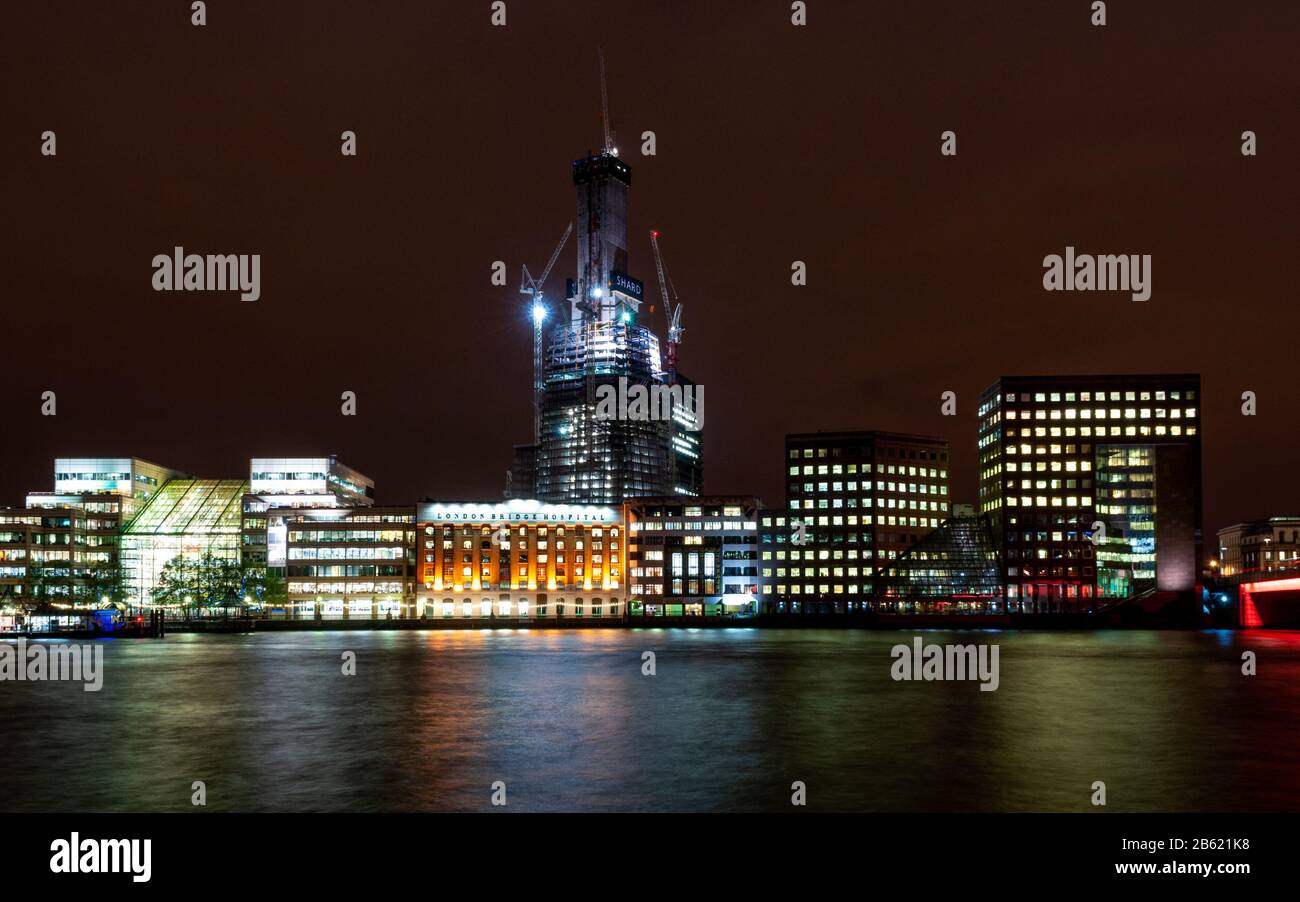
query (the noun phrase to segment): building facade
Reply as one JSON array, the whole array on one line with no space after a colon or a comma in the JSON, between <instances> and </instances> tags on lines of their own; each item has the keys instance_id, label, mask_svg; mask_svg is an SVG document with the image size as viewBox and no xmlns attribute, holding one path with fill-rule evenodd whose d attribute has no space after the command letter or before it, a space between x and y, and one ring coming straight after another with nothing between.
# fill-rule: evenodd
<instances>
[{"instance_id":1,"label":"building facade","mask_svg":"<svg viewBox=\"0 0 1300 902\"><path fill-rule=\"evenodd\" d=\"M249 482L239 479L202 479L180 478L167 481L122 530L120 560L127 601L131 606L156 603L165 568L174 561L194 563L206 555L237 568L240 556L241 540L241 501Z\"/></svg>"},{"instance_id":2,"label":"building facade","mask_svg":"<svg viewBox=\"0 0 1300 902\"><path fill-rule=\"evenodd\" d=\"M82 607L96 607L123 600L118 577L118 539L121 500L106 496L87 494L80 503L59 502L28 508L0 508L0 604L23 605L68 605Z\"/></svg>"},{"instance_id":3,"label":"building facade","mask_svg":"<svg viewBox=\"0 0 1300 902\"><path fill-rule=\"evenodd\" d=\"M0 509L0 599L31 604L56 604L90 607L126 601L120 573L120 538L123 525L131 520L169 480L184 474L139 458L56 458L54 465L54 492L29 492L25 509L12 508Z\"/></svg>"},{"instance_id":4,"label":"building facade","mask_svg":"<svg viewBox=\"0 0 1300 902\"><path fill-rule=\"evenodd\" d=\"M184 473L135 457L121 458L55 458L54 495L81 498L87 496L112 496L121 499L121 520L126 522L136 515L146 502L170 479L185 477ZM28 506L47 506L45 502L51 500L41 492L28 495Z\"/></svg>"},{"instance_id":5,"label":"building facade","mask_svg":"<svg viewBox=\"0 0 1300 902\"><path fill-rule=\"evenodd\" d=\"M1001 562L988 516L976 512L974 505L953 504L951 516L901 555L878 568L876 590L879 606L886 610L992 613L1001 611L1005 584Z\"/></svg>"},{"instance_id":6,"label":"building facade","mask_svg":"<svg viewBox=\"0 0 1300 902\"><path fill-rule=\"evenodd\" d=\"M673 493L680 496L697 497L702 496L704 489L703 443L704 435L704 403L703 388L679 373L673 372L668 375L671 383L682 388L684 397L691 397L691 403L673 403L670 439L674 470L672 480Z\"/></svg>"},{"instance_id":7,"label":"building facade","mask_svg":"<svg viewBox=\"0 0 1300 902\"><path fill-rule=\"evenodd\" d=\"M1300 517L1277 516L1238 524L1219 530L1217 534L1219 550L1218 571L1222 577L1254 576L1275 571L1300 569Z\"/></svg>"},{"instance_id":8,"label":"building facade","mask_svg":"<svg viewBox=\"0 0 1300 902\"><path fill-rule=\"evenodd\" d=\"M241 501L241 538L239 559L242 568L255 583L269 576L283 577L287 566L288 520L299 511L314 509L362 508L373 505L375 487L372 479L331 456L307 458L254 458L250 459L248 489Z\"/></svg>"},{"instance_id":9,"label":"building facade","mask_svg":"<svg viewBox=\"0 0 1300 902\"><path fill-rule=\"evenodd\" d=\"M786 505L783 509L759 511L760 571L765 612L855 612L871 609L878 593L876 571L897 558L949 516L949 442L942 438L877 431L790 433L785 440Z\"/></svg>"},{"instance_id":10,"label":"building facade","mask_svg":"<svg viewBox=\"0 0 1300 902\"><path fill-rule=\"evenodd\" d=\"M391 507L370 506L305 508L285 513L287 615L299 619L409 619L415 617L417 566L416 507L412 505Z\"/></svg>"},{"instance_id":11,"label":"building facade","mask_svg":"<svg viewBox=\"0 0 1300 902\"><path fill-rule=\"evenodd\" d=\"M623 617L625 610L625 533L621 507L586 505L551 505L532 500L514 500L503 503L424 502L417 506L418 571L417 615L425 618L494 619L558 619Z\"/></svg>"},{"instance_id":12,"label":"building facade","mask_svg":"<svg viewBox=\"0 0 1300 902\"><path fill-rule=\"evenodd\" d=\"M758 569L758 499L751 496L709 496L691 499L675 495L626 501L624 508L628 534L629 613L633 616L715 616L723 614L756 613L760 596Z\"/></svg>"},{"instance_id":13,"label":"building facade","mask_svg":"<svg viewBox=\"0 0 1300 902\"><path fill-rule=\"evenodd\" d=\"M980 509L989 516L1006 568L1006 609L1042 612L1092 609L1099 599L1124 599L1150 591L1181 592L1193 589L1199 576L1201 553L1200 377L1186 374L1043 377L1002 377L982 393L979 404Z\"/></svg>"},{"instance_id":14,"label":"building facade","mask_svg":"<svg viewBox=\"0 0 1300 902\"><path fill-rule=\"evenodd\" d=\"M550 504L621 505L625 499L677 493L699 495L703 484L702 445L703 412L693 401L697 395L689 381L667 370L659 337L641 314L644 284L628 272L628 198L631 182L630 168L612 149L573 162L572 176L576 195L577 277L568 279L564 308L545 336L537 443L516 447L506 492L513 499L533 497ZM675 402L637 407L636 396L670 389ZM545 318L544 307L534 314Z\"/></svg>"}]
</instances>

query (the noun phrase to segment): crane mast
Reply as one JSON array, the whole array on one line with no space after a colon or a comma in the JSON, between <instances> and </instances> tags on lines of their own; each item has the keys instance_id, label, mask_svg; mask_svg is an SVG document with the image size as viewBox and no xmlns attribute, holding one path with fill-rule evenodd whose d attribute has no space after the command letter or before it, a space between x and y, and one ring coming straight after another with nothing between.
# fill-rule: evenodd
<instances>
[{"instance_id":1,"label":"crane mast","mask_svg":"<svg viewBox=\"0 0 1300 902\"><path fill-rule=\"evenodd\" d=\"M603 47L598 48L602 112L602 119L604 146L604 152L617 156L617 148L614 142L614 135L610 124L608 106L608 98L605 68L605 60Z\"/></svg>"},{"instance_id":2,"label":"crane mast","mask_svg":"<svg viewBox=\"0 0 1300 902\"><path fill-rule=\"evenodd\" d=\"M668 361L667 368L671 377L675 380L677 351L678 346L682 339L684 329L681 325L682 304L679 299L675 306L670 299L669 292L670 281L667 277L659 244L659 230L652 230L651 238L655 262L665 312L668 322ZM675 287L672 296L676 297Z\"/></svg>"},{"instance_id":3,"label":"crane mast","mask_svg":"<svg viewBox=\"0 0 1300 902\"><path fill-rule=\"evenodd\" d=\"M572 222L567 225L560 240L548 261L540 277L535 279L531 275L526 264L523 265L520 292L533 296L535 301L540 301L542 293L542 287L553 268L573 228Z\"/></svg>"},{"instance_id":4,"label":"crane mast","mask_svg":"<svg viewBox=\"0 0 1300 902\"><path fill-rule=\"evenodd\" d=\"M535 279L531 275L525 263L522 267L520 292L530 296L532 300L531 311L534 327L533 344L534 360L533 383L534 431L534 443L540 442L543 385L542 364L542 324L547 315L542 289L573 229L571 221L566 227L559 242L555 248L540 277Z\"/></svg>"}]
</instances>

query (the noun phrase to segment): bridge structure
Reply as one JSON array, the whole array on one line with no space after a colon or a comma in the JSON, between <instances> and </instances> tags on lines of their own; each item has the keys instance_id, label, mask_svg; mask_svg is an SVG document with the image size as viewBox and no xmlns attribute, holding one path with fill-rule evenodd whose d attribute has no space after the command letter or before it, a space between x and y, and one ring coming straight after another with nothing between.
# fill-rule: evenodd
<instances>
[{"instance_id":1,"label":"bridge structure","mask_svg":"<svg viewBox=\"0 0 1300 902\"><path fill-rule=\"evenodd\" d=\"M1300 628L1300 564L1242 571L1229 576L1220 577L1217 581L1222 590L1236 589L1239 625L1244 628Z\"/></svg>"}]
</instances>

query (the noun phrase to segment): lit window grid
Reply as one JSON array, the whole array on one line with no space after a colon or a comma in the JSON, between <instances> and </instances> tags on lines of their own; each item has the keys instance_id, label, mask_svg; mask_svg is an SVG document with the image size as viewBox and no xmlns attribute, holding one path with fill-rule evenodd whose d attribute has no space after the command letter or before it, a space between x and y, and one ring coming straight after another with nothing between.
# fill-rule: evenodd
<instances>
[{"instance_id":1,"label":"lit window grid","mask_svg":"<svg viewBox=\"0 0 1300 902\"><path fill-rule=\"evenodd\" d=\"M496 527L477 523L462 524L420 523L417 532L417 550L421 587L427 592L499 590L534 591L617 591L624 585L624 535L619 525L595 526L549 522L542 524L509 523L509 539L501 544L493 541Z\"/></svg>"},{"instance_id":2,"label":"lit window grid","mask_svg":"<svg viewBox=\"0 0 1300 902\"><path fill-rule=\"evenodd\" d=\"M787 520L807 523L810 540L806 545L777 551L778 560L790 562L790 566L775 568L775 591L763 593L789 596L844 597L848 600L873 594L872 577L877 566L883 567L913 544L908 538L888 542L882 538L894 529L917 530L904 534L922 536L940 525L950 512L946 466L888 463L884 457L865 464L806 463L810 449L792 449L787 457L800 463L788 465L787 477L795 481L799 489L792 490ZM834 536L843 534L855 527L860 540L853 545L833 542ZM849 490L848 484L856 474L859 485L856 491ZM835 489L835 476L842 476L843 489ZM847 503L861 499L855 514ZM811 488L802 481L806 475L815 478ZM819 477L832 477L824 486ZM861 555L856 560L847 554Z\"/></svg>"},{"instance_id":3,"label":"lit window grid","mask_svg":"<svg viewBox=\"0 0 1300 902\"><path fill-rule=\"evenodd\" d=\"M980 406L980 510L1012 517L1011 508L1034 515L1049 511L1066 519L1078 537L1073 543L1029 543L1028 548L1048 550L1047 562L1063 560L1056 554L1064 544L1085 545L1095 510L1092 484L1085 495L1084 472L1092 473L1096 444L1156 442L1194 438L1199 434L1199 402L1196 389L1149 389L1001 392L983 399ZM1046 578L1022 573L1023 561L1008 563L1008 583L1033 583ZM1038 478L1039 473L1075 474L1075 493L1068 489L1069 476ZM1095 580L1095 569L1085 576L1081 567L1075 584L1089 584ZM1024 464L1033 465L1032 489L1025 490ZM1039 532L1023 523L1007 526L1007 532ZM1073 454L1065 451L1070 443L1077 449Z\"/></svg>"}]
</instances>

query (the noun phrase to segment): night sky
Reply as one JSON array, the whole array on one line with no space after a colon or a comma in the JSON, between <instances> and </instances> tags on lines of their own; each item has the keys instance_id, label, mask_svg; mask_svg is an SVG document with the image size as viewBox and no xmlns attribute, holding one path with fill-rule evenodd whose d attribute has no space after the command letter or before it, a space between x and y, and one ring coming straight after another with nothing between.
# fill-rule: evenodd
<instances>
[{"instance_id":1,"label":"night sky","mask_svg":"<svg viewBox=\"0 0 1300 902\"><path fill-rule=\"evenodd\" d=\"M530 439L531 327L517 281L521 262L537 273L575 209L570 161L601 147L597 44L606 45L612 121L631 173L631 272L655 289L648 231L658 227L668 268L685 305L681 370L706 387L706 490L783 499L783 434L820 429L872 428L942 435L953 442L954 501L976 500L975 398L999 374L1161 371L1202 373L1206 528L1300 509L1296 472L1296 342L1300 4L1111 1L1105 28L1089 25L1089 2L809 2L808 27L792 27L788 2L508 2L507 27L491 27L488 2L209 2L206 27L191 26L189 2L66 2L6 0L0 13L4 195L4 434L0 505L52 487L52 457L134 454L202 476L246 476L248 457L332 454L376 479L379 502L500 497L513 444ZM1153 298L1137 304L1121 293L1045 293L1041 259L1070 245L1083 252L1153 255ZM154 292L150 259L179 245L189 252L262 255L262 299L244 304L232 293ZM572 240L547 285L555 298L576 264ZM359 156L340 155L340 132L357 131ZM940 132L957 132L958 156L940 156ZM790 285L791 261L807 261L808 286ZM959 416L940 416L940 394L957 392ZM1259 156L1242 157L1240 133L1257 132ZM506 260L510 284L492 287L490 264ZM656 131L658 156L640 156L640 133ZM357 392L358 417L340 415L342 391ZM44 390L57 391L57 417L39 415ZM39 154L43 130L57 132L57 157ZM1258 393L1258 417L1240 415L1244 390Z\"/></svg>"}]
</instances>

